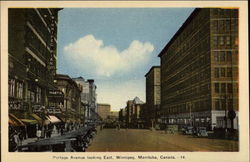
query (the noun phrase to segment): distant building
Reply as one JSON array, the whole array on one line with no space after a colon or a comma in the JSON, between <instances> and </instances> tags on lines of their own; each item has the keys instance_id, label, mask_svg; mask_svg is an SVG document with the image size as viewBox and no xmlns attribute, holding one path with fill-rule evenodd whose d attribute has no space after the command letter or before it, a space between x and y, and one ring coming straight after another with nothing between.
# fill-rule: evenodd
<instances>
[{"instance_id":1,"label":"distant building","mask_svg":"<svg viewBox=\"0 0 250 162\"><path fill-rule=\"evenodd\" d=\"M81 105L81 90L82 90L81 86L77 84L74 80L67 75L59 74L57 74L55 79L56 81L56 85L59 90L63 92L64 96L64 101L62 109L64 116L65 123L66 122L79 122L84 123L84 109Z\"/></svg>"},{"instance_id":2,"label":"distant building","mask_svg":"<svg viewBox=\"0 0 250 162\"><path fill-rule=\"evenodd\" d=\"M91 121L95 121L99 119L98 115L97 114L97 95L96 91L97 87L95 84L93 79L90 79L88 80L89 84L89 101L90 115L89 120Z\"/></svg>"},{"instance_id":3,"label":"distant building","mask_svg":"<svg viewBox=\"0 0 250 162\"><path fill-rule=\"evenodd\" d=\"M145 76L146 78L146 102L145 109L147 109L145 113L148 113L144 115L146 115L149 116L145 119L148 120L146 123L150 123L150 125L153 124L154 128L156 123L159 123L159 119L160 101L160 88L161 90L160 83L160 66L153 66L148 72Z\"/></svg>"},{"instance_id":4,"label":"distant building","mask_svg":"<svg viewBox=\"0 0 250 162\"><path fill-rule=\"evenodd\" d=\"M214 127L223 128L230 128L231 124L229 117L237 116L233 121L234 128L238 129L238 57L239 53L238 48L238 9L206 8L201 9L197 7L161 52L159 56L161 59L161 113L164 121L169 124L204 126L209 129Z\"/></svg>"},{"instance_id":5,"label":"distant building","mask_svg":"<svg viewBox=\"0 0 250 162\"><path fill-rule=\"evenodd\" d=\"M73 80L82 86L81 99L82 106L84 107L85 111L85 118L86 122L91 122L95 121L99 118L97 114L97 110L96 97L97 96L96 92L96 88L97 88L95 84L94 85L94 80L86 80L82 77L76 77L78 78L73 78Z\"/></svg>"},{"instance_id":6,"label":"distant building","mask_svg":"<svg viewBox=\"0 0 250 162\"><path fill-rule=\"evenodd\" d=\"M136 97L132 100L127 101L127 105L125 109L126 113L126 126L129 128L140 128L142 124L142 122L140 118L141 106L145 103L142 101L137 97Z\"/></svg>"},{"instance_id":7,"label":"distant building","mask_svg":"<svg viewBox=\"0 0 250 162\"><path fill-rule=\"evenodd\" d=\"M118 121L119 116L119 112L117 111L110 111L109 116L108 114L107 118L112 120L113 121Z\"/></svg>"},{"instance_id":8,"label":"distant building","mask_svg":"<svg viewBox=\"0 0 250 162\"><path fill-rule=\"evenodd\" d=\"M108 104L98 103L97 106L97 112L104 122L106 120L110 114L111 107L110 104Z\"/></svg>"}]
</instances>

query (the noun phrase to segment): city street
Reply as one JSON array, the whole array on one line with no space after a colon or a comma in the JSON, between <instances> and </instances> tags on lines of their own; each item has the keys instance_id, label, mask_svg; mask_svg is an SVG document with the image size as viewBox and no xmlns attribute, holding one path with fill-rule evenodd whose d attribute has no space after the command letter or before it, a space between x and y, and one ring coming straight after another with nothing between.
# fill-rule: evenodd
<instances>
[{"instance_id":1,"label":"city street","mask_svg":"<svg viewBox=\"0 0 250 162\"><path fill-rule=\"evenodd\" d=\"M98 132L91 145L87 150L87 152L102 152L109 151L113 152L120 151L176 151L238 151L238 142L236 141L216 139L200 138L194 137L189 135L169 134L165 134L164 131L152 131L144 129L119 129L121 130L113 129L107 129L99 130L98 128Z\"/></svg>"}]
</instances>

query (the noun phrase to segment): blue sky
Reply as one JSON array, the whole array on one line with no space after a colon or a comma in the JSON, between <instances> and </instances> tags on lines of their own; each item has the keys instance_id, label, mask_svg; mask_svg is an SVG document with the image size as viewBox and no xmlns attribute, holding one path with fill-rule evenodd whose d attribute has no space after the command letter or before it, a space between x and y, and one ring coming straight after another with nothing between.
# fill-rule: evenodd
<instances>
[{"instance_id":1,"label":"blue sky","mask_svg":"<svg viewBox=\"0 0 250 162\"><path fill-rule=\"evenodd\" d=\"M58 37L58 73L67 74L72 77L76 77L81 76L87 79L95 79L97 87L97 99L99 103L110 103L112 110L118 110L126 106L126 101L137 96L145 101L145 75L152 66L160 64L160 60L157 56L164 47L191 13L194 8L97 8L65 8L59 12Z\"/></svg>"}]
</instances>

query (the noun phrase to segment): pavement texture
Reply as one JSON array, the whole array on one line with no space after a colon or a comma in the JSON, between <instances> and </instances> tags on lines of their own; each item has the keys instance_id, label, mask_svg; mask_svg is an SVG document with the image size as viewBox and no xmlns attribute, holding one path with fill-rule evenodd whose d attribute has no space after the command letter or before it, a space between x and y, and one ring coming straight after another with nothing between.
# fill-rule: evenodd
<instances>
[{"instance_id":1,"label":"pavement texture","mask_svg":"<svg viewBox=\"0 0 250 162\"><path fill-rule=\"evenodd\" d=\"M91 145L87 150L87 152L108 152L106 151L113 152L137 152L144 151L153 152L162 151L160 152L169 151L177 151L188 152L192 151L199 152L218 152L227 151L231 152L238 151L239 147L239 142L231 140L215 139L202 138L194 137L190 135L167 134L163 131L152 131L144 129L119 129L121 130L113 129L104 129L102 130L98 130L97 136L94 139Z\"/></svg>"}]
</instances>

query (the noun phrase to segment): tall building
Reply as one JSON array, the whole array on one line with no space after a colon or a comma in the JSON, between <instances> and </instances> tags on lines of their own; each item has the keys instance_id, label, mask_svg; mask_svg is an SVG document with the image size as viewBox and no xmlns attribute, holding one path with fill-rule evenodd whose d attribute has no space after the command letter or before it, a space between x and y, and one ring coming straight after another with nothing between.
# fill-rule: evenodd
<instances>
[{"instance_id":1,"label":"tall building","mask_svg":"<svg viewBox=\"0 0 250 162\"><path fill-rule=\"evenodd\" d=\"M56 51L57 47L57 32L58 14L59 8L10 8L8 11L8 41L9 81L8 85L9 89L9 112L11 115L15 115L19 118L23 119L28 125L31 120L24 120L26 119L35 119L30 117L31 113L45 111L45 109L49 107L49 91L56 89L53 82L56 71L56 65L57 55Z\"/></svg>"},{"instance_id":2,"label":"tall building","mask_svg":"<svg viewBox=\"0 0 250 162\"><path fill-rule=\"evenodd\" d=\"M90 104L89 97L90 97L89 94L90 91L89 86L89 82L87 81L82 77L77 77L79 78L73 78L73 79L76 83L81 85L82 86L81 97L81 103L85 111L85 120L88 120L90 117L90 109L89 102Z\"/></svg>"},{"instance_id":3,"label":"tall building","mask_svg":"<svg viewBox=\"0 0 250 162\"><path fill-rule=\"evenodd\" d=\"M153 66L148 72L145 76L146 78L146 105L147 119L146 123L154 125L157 123L158 123L160 106L160 70L160 66Z\"/></svg>"},{"instance_id":4,"label":"tall building","mask_svg":"<svg viewBox=\"0 0 250 162\"><path fill-rule=\"evenodd\" d=\"M93 79L86 80L89 82L89 102L90 116L89 118L91 122L98 120L99 116L98 118L97 111L97 95L96 91L97 87L95 84Z\"/></svg>"},{"instance_id":5,"label":"tall building","mask_svg":"<svg viewBox=\"0 0 250 162\"><path fill-rule=\"evenodd\" d=\"M97 112L102 119L104 122L110 114L111 110L110 104L98 103L97 106Z\"/></svg>"},{"instance_id":6,"label":"tall building","mask_svg":"<svg viewBox=\"0 0 250 162\"><path fill-rule=\"evenodd\" d=\"M227 128L231 128L231 123L229 119L233 119L233 124L234 128L238 129L238 41L238 9L208 8L196 8L193 12L161 52L159 56L161 60L161 109L162 117L166 123L184 125L205 126L209 129L216 127Z\"/></svg>"}]
</instances>

